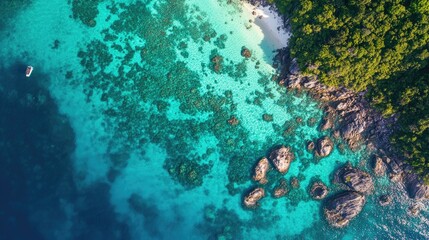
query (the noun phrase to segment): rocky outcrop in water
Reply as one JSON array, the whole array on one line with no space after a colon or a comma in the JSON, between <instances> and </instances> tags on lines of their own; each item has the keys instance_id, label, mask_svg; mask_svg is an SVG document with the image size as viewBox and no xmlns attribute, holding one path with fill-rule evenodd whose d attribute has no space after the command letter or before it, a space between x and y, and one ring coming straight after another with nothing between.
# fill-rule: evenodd
<instances>
[{"instance_id":1,"label":"rocky outcrop in water","mask_svg":"<svg viewBox=\"0 0 429 240\"><path fill-rule=\"evenodd\" d=\"M278 198L279 198L286 195L287 194L289 190L287 186L287 182L284 178L280 179L279 183L273 190L273 197Z\"/></svg>"},{"instance_id":2,"label":"rocky outcrop in water","mask_svg":"<svg viewBox=\"0 0 429 240\"><path fill-rule=\"evenodd\" d=\"M250 58L252 56L251 52L248 48L244 47L242 47L241 53L241 57L242 56L246 58Z\"/></svg>"},{"instance_id":3,"label":"rocky outcrop in water","mask_svg":"<svg viewBox=\"0 0 429 240\"><path fill-rule=\"evenodd\" d=\"M385 174L386 170L386 166L381 157L377 156L375 156L372 163L373 170L375 175L378 176L383 176Z\"/></svg>"},{"instance_id":4,"label":"rocky outcrop in water","mask_svg":"<svg viewBox=\"0 0 429 240\"><path fill-rule=\"evenodd\" d=\"M332 116L330 115L326 115L328 116L324 116L321 123L319 128L321 131L325 131L333 128L334 126L334 121Z\"/></svg>"},{"instance_id":5,"label":"rocky outcrop in water","mask_svg":"<svg viewBox=\"0 0 429 240\"><path fill-rule=\"evenodd\" d=\"M413 216L417 216L419 214L423 207L421 203L415 203L410 206L409 205L408 212L409 214Z\"/></svg>"},{"instance_id":6,"label":"rocky outcrop in water","mask_svg":"<svg viewBox=\"0 0 429 240\"><path fill-rule=\"evenodd\" d=\"M254 171L253 180L257 181L261 184L265 184L267 183L266 174L269 169L269 163L268 159L264 157L264 158L261 159L256 166Z\"/></svg>"},{"instance_id":7,"label":"rocky outcrop in water","mask_svg":"<svg viewBox=\"0 0 429 240\"><path fill-rule=\"evenodd\" d=\"M331 199L327 202L324 208L324 213L327 220L331 226L338 227L342 227L346 226L349 222L351 220L360 213L365 203L365 198L362 194L355 192L348 191L338 194Z\"/></svg>"},{"instance_id":8,"label":"rocky outcrop in water","mask_svg":"<svg viewBox=\"0 0 429 240\"><path fill-rule=\"evenodd\" d=\"M409 197L410 197L417 200L424 199L429 199L429 186L425 185L422 180L420 180L416 174L409 174L406 180L407 184L406 186Z\"/></svg>"},{"instance_id":9,"label":"rocky outcrop in water","mask_svg":"<svg viewBox=\"0 0 429 240\"><path fill-rule=\"evenodd\" d=\"M364 93L355 93L345 88L338 88L328 87L322 84L314 77L308 77L300 75L298 71L294 70L294 74L290 74L283 78L279 83L291 89L307 90L313 98L322 102L325 106L324 110L325 116L320 127L321 130L332 129L339 132L340 136L345 140L352 149L357 149L363 141L368 141L379 148L390 149L389 137L392 131L389 126L393 124L395 120L394 118L387 119L382 117L380 114L370 108L369 104L364 97ZM337 119L336 123L333 119Z\"/></svg>"},{"instance_id":10,"label":"rocky outcrop in water","mask_svg":"<svg viewBox=\"0 0 429 240\"><path fill-rule=\"evenodd\" d=\"M372 192L374 188L374 185L371 177L368 173L356 168L355 168L348 165L342 168L341 168L336 172L334 181L345 185L351 190L364 194L368 194Z\"/></svg>"},{"instance_id":11,"label":"rocky outcrop in water","mask_svg":"<svg viewBox=\"0 0 429 240\"><path fill-rule=\"evenodd\" d=\"M291 163L294 159L295 157L290 147L281 146L281 147L274 150L270 153L270 160L271 160L273 164L280 173L285 174L289 169Z\"/></svg>"},{"instance_id":12,"label":"rocky outcrop in water","mask_svg":"<svg viewBox=\"0 0 429 240\"><path fill-rule=\"evenodd\" d=\"M381 206L386 206L390 204L391 204L392 200L393 200L391 196L387 194L383 195L381 195L378 200L380 201L378 201Z\"/></svg>"},{"instance_id":13,"label":"rocky outcrop in water","mask_svg":"<svg viewBox=\"0 0 429 240\"><path fill-rule=\"evenodd\" d=\"M228 119L228 124L232 125L230 126L235 126L239 124L239 120L234 116L231 116L229 120Z\"/></svg>"},{"instance_id":14,"label":"rocky outcrop in water","mask_svg":"<svg viewBox=\"0 0 429 240\"><path fill-rule=\"evenodd\" d=\"M329 191L328 190L327 186L323 183L319 181L315 182L314 182L310 189L310 196L314 199L319 200L324 199L327 195Z\"/></svg>"},{"instance_id":15,"label":"rocky outcrop in water","mask_svg":"<svg viewBox=\"0 0 429 240\"><path fill-rule=\"evenodd\" d=\"M329 137L326 136L319 139L318 138L315 148L315 155L319 157L325 157L329 155L332 151L334 147L334 145L332 141Z\"/></svg>"},{"instance_id":16,"label":"rocky outcrop in water","mask_svg":"<svg viewBox=\"0 0 429 240\"><path fill-rule=\"evenodd\" d=\"M289 67L289 74L279 81L279 84L286 86L290 89L305 90L315 99L323 103L324 105L325 118L322 122L321 129L328 128L330 124L323 126L331 119L337 119L333 124L332 131L334 137L340 137L347 142L348 146L353 150L358 149L361 143L365 143L369 151L377 151L380 155L390 179L394 182L406 187L411 196L415 196L414 192L418 192L417 197L424 196L421 192L426 192L422 185L407 179L413 178L412 168L400 158L394 154L389 139L396 119L395 117L387 118L382 117L379 113L372 109L364 96L365 92L357 93L353 92L345 88L338 88L328 87L322 84L314 77L306 77L301 75L297 69L292 71ZM374 170L377 175L383 175L384 167L378 158ZM423 190L412 190L414 188Z\"/></svg>"},{"instance_id":17,"label":"rocky outcrop in water","mask_svg":"<svg viewBox=\"0 0 429 240\"><path fill-rule=\"evenodd\" d=\"M263 188L255 188L254 190L250 192L247 196L245 196L243 203L247 208L254 208L258 206L259 205L258 201L265 196L265 192Z\"/></svg>"},{"instance_id":18,"label":"rocky outcrop in water","mask_svg":"<svg viewBox=\"0 0 429 240\"><path fill-rule=\"evenodd\" d=\"M312 141L308 141L307 144L307 150L311 152L312 151L313 151L315 147L315 143Z\"/></svg>"},{"instance_id":19,"label":"rocky outcrop in water","mask_svg":"<svg viewBox=\"0 0 429 240\"><path fill-rule=\"evenodd\" d=\"M217 73L220 73L222 69L223 57L219 55L216 55L211 58L212 66L213 70Z\"/></svg>"}]
</instances>

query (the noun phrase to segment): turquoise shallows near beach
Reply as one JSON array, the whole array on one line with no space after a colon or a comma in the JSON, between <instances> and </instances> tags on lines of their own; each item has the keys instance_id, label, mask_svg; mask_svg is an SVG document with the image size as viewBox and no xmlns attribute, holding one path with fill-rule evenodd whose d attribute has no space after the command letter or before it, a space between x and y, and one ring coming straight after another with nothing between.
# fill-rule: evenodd
<instances>
[{"instance_id":1,"label":"turquoise shallows near beach","mask_svg":"<svg viewBox=\"0 0 429 240\"><path fill-rule=\"evenodd\" d=\"M322 114L321 106L304 93L289 92L274 81L276 74L271 62L277 48L286 47L288 33L275 24L281 19L267 9L253 16L253 7L239 1L217 0L166 0L118 1L102 0L73 6L72 1L56 0L16 1L0 31L0 53L1 63L0 90L2 113L0 124L2 159L2 196L0 211L0 229L8 239L424 239L429 237L428 216L426 208L415 218L408 213L411 201L400 186L389 183L387 177L375 178L375 192L367 197L363 210L347 227L340 229L330 227L323 216L322 201L313 200L308 193L309 186L316 179L328 185L330 195L342 191L340 186L331 183L332 173L347 161L371 173L368 160L370 153L363 148L353 153L339 139L335 140L335 150L327 157L318 160L306 148L307 142L332 133L317 130ZM266 193L256 210L245 209L242 204L244 195L258 184L252 180L252 170L261 157L268 156L271 149L279 145L290 145L296 157L286 175L279 174L272 168L264 188ZM272 191L282 178L289 182L296 178L300 186L289 186L289 194L279 199L272 197ZM393 204L382 208L378 203L378 197L386 192L393 195ZM24 76L26 65L33 65L34 71L29 79ZM240 54L244 46L251 51L251 57L245 58Z\"/></svg>"}]
</instances>

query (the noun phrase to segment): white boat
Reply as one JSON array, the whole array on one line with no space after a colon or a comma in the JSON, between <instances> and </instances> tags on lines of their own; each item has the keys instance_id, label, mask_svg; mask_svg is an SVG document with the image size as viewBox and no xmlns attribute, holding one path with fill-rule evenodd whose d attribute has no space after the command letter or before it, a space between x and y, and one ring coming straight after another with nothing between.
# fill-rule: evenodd
<instances>
[{"instance_id":1,"label":"white boat","mask_svg":"<svg viewBox=\"0 0 429 240\"><path fill-rule=\"evenodd\" d=\"M26 77L30 77L31 74L33 70L33 67L31 66L27 66L26 73Z\"/></svg>"}]
</instances>

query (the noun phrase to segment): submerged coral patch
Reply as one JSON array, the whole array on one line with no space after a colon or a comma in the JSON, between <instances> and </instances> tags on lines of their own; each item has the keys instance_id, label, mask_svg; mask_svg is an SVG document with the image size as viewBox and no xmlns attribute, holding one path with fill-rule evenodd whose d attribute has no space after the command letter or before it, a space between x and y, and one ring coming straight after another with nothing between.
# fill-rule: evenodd
<instances>
[{"instance_id":1,"label":"submerged coral patch","mask_svg":"<svg viewBox=\"0 0 429 240\"><path fill-rule=\"evenodd\" d=\"M203 177L210 171L210 166L206 164L199 164L192 160L182 157L177 158L179 159L167 159L165 163L164 167L172 177L174 179L184 186L188 188L192 188L200 186L203 184Z\"/></svg>"},{"instance_id":2,"label":"submerged coral patch","mask_svg":"<svg viewBox=\"0 0 429 240\"><path fill-rule=\"evenodd\" d=\"M97 8L98 8L98 4L104 0L72 0L72 4L73 18L81 20L82 23L90 27L95 27L96 23L96 18L99 12Z\"/></svg>"}]
</instances>

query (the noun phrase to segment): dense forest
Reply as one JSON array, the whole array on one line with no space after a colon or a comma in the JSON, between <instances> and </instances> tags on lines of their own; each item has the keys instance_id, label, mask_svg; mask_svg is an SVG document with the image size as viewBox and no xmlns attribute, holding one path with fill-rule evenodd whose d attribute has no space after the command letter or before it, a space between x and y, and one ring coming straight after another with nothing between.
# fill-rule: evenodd
<instances>
[{"instance_id":1,"label":"dense forest","mask_svg":"<svg viewBox=\"0 0 429 240\"><path fill-rule=\"evenodd\" d=\"M392 141L403 156L407 159L418 173L429 183L429 0L382 0L378 1L364 0L327 0L323 1L311 0L268 0L275 3L281 12L285 15L293 33L289 45L292 57L296 58L303 74L317 75L320 81L329 86L344 86L357 91L366 91L369 101L386 116L398 116L398 128L392 137Z\"/></svg>"}]
</instances>

